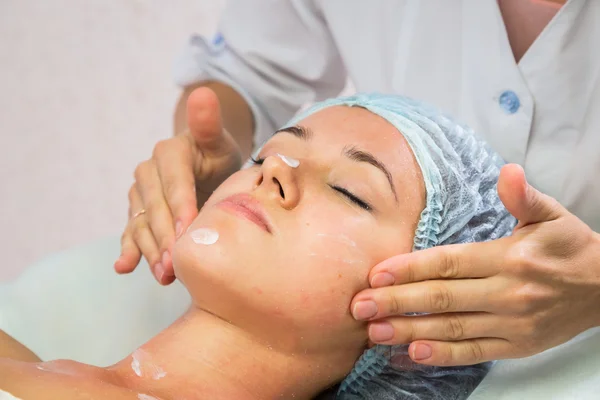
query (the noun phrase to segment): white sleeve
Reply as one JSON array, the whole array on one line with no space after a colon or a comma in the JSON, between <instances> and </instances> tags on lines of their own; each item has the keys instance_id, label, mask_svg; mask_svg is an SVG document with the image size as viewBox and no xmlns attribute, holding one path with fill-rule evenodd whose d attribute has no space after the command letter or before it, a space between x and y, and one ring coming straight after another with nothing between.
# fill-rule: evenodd
<instances>
[{"instance_id":1,"label":"white sleeve","mask_svg":"<svg viewBox=\"0 0 600 400\"><path fill-rule=\"evenodd\" d=\"M228 0L219 25L219 32L210 40L198 35L193 36L176 63L174 72L176 82L183 86L206 80L216 80L228 84L240 93L249 104L255 118L255 146L259 145L298 111L304 104L335 96L343 90L346 82L346 72L337 49L326 24L312 0Z\"/></svg>"}]
</instances>

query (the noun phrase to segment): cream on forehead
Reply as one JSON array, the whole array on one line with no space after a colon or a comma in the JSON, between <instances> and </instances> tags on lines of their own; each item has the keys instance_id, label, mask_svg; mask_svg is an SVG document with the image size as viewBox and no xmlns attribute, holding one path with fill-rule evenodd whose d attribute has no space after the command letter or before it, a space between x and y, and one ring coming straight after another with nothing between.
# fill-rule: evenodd
<instances>
[{"instance_id":1,"label":"cream on forehead","mask_svg":"<svg viewBox=\"0 0 600 400\"><path fill-rule=\"evenodd\" d=\"M212 229L208 228L200 228L190 232L190 236L194 242L198 244L209 245L216 243L219 238L218 232Z\"/></svg>"},{"instance_id":2,"label":"cream on forehead","mask_svg":"<svg viewBox=\"0 0 600 400\"><path fill-rule=\"evenodd\" d=\"M281 158L287 165L293 168L297 168L298 167L300 163L299 160L293 158L277 153L277 156Z\"/></svg>"}]
</instances>

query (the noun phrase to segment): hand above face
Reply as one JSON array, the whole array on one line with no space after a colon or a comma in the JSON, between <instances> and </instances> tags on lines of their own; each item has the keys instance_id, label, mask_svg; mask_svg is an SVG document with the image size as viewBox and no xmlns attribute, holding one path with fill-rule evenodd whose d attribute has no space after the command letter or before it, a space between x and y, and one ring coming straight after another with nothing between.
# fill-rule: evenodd
<instances>
[{"instance_id":1,"label":"hand above face","mask_svg":"<svg viewBox=\"0 0 600 400\"><path fill-rule=\"evenodd\" d=\"M517 165L507 165L502 169L498 185L498 193L507 210L520 221L511 236L490 242L443 246L393 257L375 266L368 275L371 288L358 293L352 301L351 310L355 318L369 321L369 335L372 342L380 344L396 344L411 343L408 354L415 361L423 364L445 366L474 364L489 360L526 357L561 344L588 329L600 325L600 234L596 233L552 198L539 192L527 184L522 168ZM412 312L432 313L424 316L403 316Z\"/></svg>"},{"instance_id":2,"label":"hand above face","mask_svg":"<svg viewBox=\"0 0 600 400\"><path fill-rule=\"evenodd\" d=\"M129 220L121 239L122 252L114 267L118 273L128 273L133 271L138 264L142 255L146 258L155 278L162 284L168 284L174 281L174 275L171 254L174 242L189 226L198 213L198 208L202 206L215 188L231 174L241 167L241 151L233 138L222 126L218 97L209 88L199 88L190 94L187 105L188 124L189 130L172 138L160 142L155 146L152 157L138 165L135 172L135 181L129 192Z\"/></svg>"}]
</instances>

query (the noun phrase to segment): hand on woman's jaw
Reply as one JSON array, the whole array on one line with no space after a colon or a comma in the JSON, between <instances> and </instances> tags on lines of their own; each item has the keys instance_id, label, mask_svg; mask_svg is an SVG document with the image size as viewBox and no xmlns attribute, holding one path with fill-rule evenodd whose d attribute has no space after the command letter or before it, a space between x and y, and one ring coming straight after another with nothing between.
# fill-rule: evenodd
<instances>
[{"instance_id":1,"label":"hand on woman's jaw","mask_svg":"<svg viewBox=\"0 0 600 400\"><path fill-rule=\"evenodd\" d=\"M149 372L155 366L164 370L166 376L156 379L150 374L136 375L129 357L112 368L128 386L149 389L152 395L168 398L200 396L213 399L312 398L347 375L367 344L366 324L352 319L349 307L353 296L367 286L370 267L394 254L411 251L414 232L425 201L423 178L412 153L402 135L383 119L361 108L331 107L300 121L301 126L280 132L265 145L259 155L258 164L234 174L216 190L189 229L176 243L173 255L175 273L191 294L193 304L188 313L172 326L141 348ZM218 241L209 245L195 242L190 235L200 227L218 231ZM290 158L300 162L290 166Z\"/></svg>"}]
</instances>

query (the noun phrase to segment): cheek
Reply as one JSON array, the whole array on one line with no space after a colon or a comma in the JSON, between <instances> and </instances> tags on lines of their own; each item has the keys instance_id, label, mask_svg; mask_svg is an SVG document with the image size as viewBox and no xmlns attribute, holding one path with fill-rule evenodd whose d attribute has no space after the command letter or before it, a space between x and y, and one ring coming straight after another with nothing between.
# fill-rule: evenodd
<instances>
[{"instance_id":1,"label":"cheek","mask_svg":"<svg viewBox=\"0 0 600 400\"><path fill-rule=\"evenodd\" d=\"M363 234L362 230L356 228L365 224L356 224L353 229L345 229L345 224L339 222L349 214L323 208L313 207L300 214L303 218L300 229L294 236L285 241L296 244L281 255L288 260L282 272L288 275L285 286L296 291L294 298L298 308L310 314L319 326L328 321L338 322L350 316L349 311L350 302L354 295L368 286L368 273L373 264L373 259L369 253L369 245L365 240L368 236Z\"/></svg>"}]
</instances>

